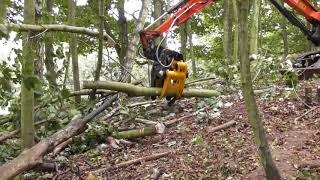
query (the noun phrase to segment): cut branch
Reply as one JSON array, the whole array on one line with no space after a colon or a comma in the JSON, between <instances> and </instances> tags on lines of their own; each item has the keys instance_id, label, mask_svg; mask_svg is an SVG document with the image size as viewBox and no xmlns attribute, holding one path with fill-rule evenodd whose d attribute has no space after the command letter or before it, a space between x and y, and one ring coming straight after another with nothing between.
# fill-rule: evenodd
<instances>
[{"instance_id":1,"label":"cut branch","mask_svg":"<svg viewBox=\"0 0 320 180\"><path fill-rule=\"evenodd\" d=\"M48 138L44 139L33 147L22 152L18 157L11 161L5 164L0 167L0 175L1 179L11 179L23 172L31 169L35 166L42 162L43 156L49 153L56 147L60 144L77 135L82 133L86 128L86 124L95 117L103 111L115 101L118 96L114 95L109 100L105 102L98 108L82 118L71 121L66 127L60 130Z\"/></svg>"},{"instance_id":2,"label":"cut branch","mask_svg":"<svg viewBox=\"0 0 320 180\"><path fill-rule=\"evenodd\" d=\"M128 130L129 131L114 132L113 131L112 136L119 139L130 139L141 138L147 136L148 136L156 134L160 134L164 132L165 126L162 124L158 123L158 124L152 127L147 127L138 129Z\"/></svg>"},{"instance_id":3,"label":"cut branch","mask_svg":"<svg viewBox=\"0 0 320 180\"><path fill-rule=\"evenodd\" d=\"M160 96L162 88L153 88L141 87L126 83L117 82L111 81L95 81L97 82L90 81L86 81L82 84L85 89L104 89L122 92L127 94L131 96L148 96L146 97L155 96ZM193 89L185 89L183 92L182 96L185 97L209 97L218 96L221 94L217 91L213 90ZM175 96L175 93L171 91L170 90L167 94L172 97Z\"/></svg>"},{"instance_id":4,"label":"cut branch","mask_svg":"<svg viewBox=\"0 0 320 180\"><path fill-rule=\"evenodd\" d=\"M78 91L75 91L70 94L70 96L85 95L89 95L93 92L90 90L82 90ZM95 94L111 95L112 94L116 93L115 91L103 90L96 90Z\"/></svg>"},{"instance_id":5,"label":"cut branch","mask_svg":"<svg viewBox=\"0 0 320 180\"><path fill-rule=\"evenodd\" d=\"M136 159L121 163L120 163L116 165L115 164L115 168L121 168L126 167L131 165L136 164L147 161L155 160L161 158L170 154L172 152L168 151L166 152L160 153L148 156L143 157Z\"/></svg>"},{"instance_id":6,"label":"cut branch","mask_svg":"<svg viewBox=\"0 0 320 180\"><path fill-rule=\"evenodd\" d=\"M89 29L82 27L71 26L65 25L56 24L40 25L20 24L15 24L12 23L8 24L0 24L0 29L10 29L16 31L24 31L43 32L57 31L64 32L74 33L86 35L93 37L99 37L99 32L97 31L93 31ZM108 44L113 47L117 44L116 43L107 33L104 33L103 35Z\"/></svg>"},{"instance_id":7,"label":"cut branch","mask_svg":"<svg viewBox=\"0 0 320 180\"><path fill-rule=\"evenodd\" d=\"M218 131L229 128L230 127L236 124L236 121L232 120L233 121L230 121L221 125L214 127L210 127L208 128L208 132L212 133Z\"/></svg>"}]
</instances>

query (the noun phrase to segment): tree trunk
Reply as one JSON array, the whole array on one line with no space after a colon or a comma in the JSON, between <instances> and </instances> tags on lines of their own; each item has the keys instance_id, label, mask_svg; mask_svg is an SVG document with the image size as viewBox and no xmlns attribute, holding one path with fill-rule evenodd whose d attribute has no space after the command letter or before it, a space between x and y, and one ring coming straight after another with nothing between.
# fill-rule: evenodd
<instances>
[{"instance_id":1,"label":"tree trunk","mask_svg":"<svg viewBox=\"0 0 320 180\"><path fill-rule=\"evenodd\" d=\"M118 52L119 60L119 61L121 65L120 69L121 69L121 80L125 79L126 70L127 72L125 59L127 51L129 45L128 28L127 20L125 16L125 12L124 8L125 0L118 0L117 5L118 12L119 14L118 23L120 31L119 36L119 40L121 48L119 54Z\"/></svg>"},{"instance_id":2,"label":"tree trunk","mask_svg":"<svg viewBox=\"0 0 320 180\"><path fill-rule=\"evenodd\" d=\"M131 96L148 96L146 97L155 96L160 96L162 88L151 88L136 86L131 84L118 82L110 81L84 81L83 84L83 88L88 89L103 89L121 92L123 92ZM182 96L185 97L207 97L218 96L221 94L220 93L214 90L194 89L184 89ZM171 96L175 96L175 93L171 91L168 91L167 95L173 97Z\"/></svg>"},{"instance_id":3,"label":"tree trunk","mask_svg":"<svg viewBox=\"0 0 320 180\"><path fill-rule=\"evenodd\" d=\"M35 74L38 78L42 80L43 79L44 65L44 51L42 42L40 36L36 36L34 37L37 42L35 45L36 54L36 58L34 64L34 70ZM35 15L35 24L42 24L42 13L43 5L41 1L39 0L35 0L35 10L36 8Z\"/></svg>"},{"instance_id":4,"label":"tree trunk","mask_svg":"<svg viewBox=\"0 0 320 180\"><path fill-rule=\"evenodd\" d=\"M188 34L190 35L188 37L190 49L190 58L188 59L191 59L192 65L192 74L193 78L196 78L197 76L197 71L195 58L194 54L193 43L193 35L191 29L192 29L191 27L191 23L189 23L189 28L188 26L189 32Z\"/></svg>"},{"instance_id":5,"label":"tree trunk","mask_svg":"<svg viewBox=\"0 0 320 180\"><path fill-rule=\"evenodd\" d=\"M288 34L287 23L287 19L284 17L282 17L281 26L282 26L282 30L283 46L283 61L285 61L287 57L289 49L288 48ZM281 3L281 4L285 5L282 3Z\"/></svg>"},{"instance_id":6,"label":"tree trunk","mask_svg":"<svg viewBox=\"0 0 320 180\"><path fill-rule=\"evenodd\" d=\"M98 81L100 79L100 75L101 69L103 58L103 47L104 41L103 37L104 31L103 33L104 27L104 17L103 19L105 6L104 0L99 0L99 15L100 19L99 36L99 43L98 56L98 60L95 75L95 81Z\"/></svg>"},{"instance_id":7,"label":"tree trunk","mask_svg":"<svg viewBox=\"0 0 320 180\"><path fill-rule=\"evenodd\" d=\"M8 3L9 5L9 0L0 0L0 24L4 23L5 22L6 22L7 9Z\"/></svg>"},{"instance_id":8,"label":"tree trunk","mask_svg":"<svg viewBox=\"0 0 320 180\"><path fill-rule=\"evenodd\" d=\"M234 63L238 62L239 46L238 44L239 40L239 27L238 14L238 10L236 1L235 0L232 4L233 8L234 25L235 29L234 27L234 33L233 50L233 60L232 64L236 64Z\"/></svg>"},{"instance_id":9,"label":"tree trunk","mask_svg":"<svg viewBox=\"0 0 320 180\"><path fill-rule=\"evenodd\" d=\"M262 121L259 115L256 103L252 86L252 82L250 68L250 63L248 55L249 55L248 48L248 24L249 4L249 0L242 0L238 2L239 10L239 29L240 35L239 37L240 63L241 79L243 91L244 96L249 119L254 133L255 141L259 151L260 161L263 166L268 180L280 180L281 178L279 173L272 159L272 156L269 147Z\"/></svg>"},{"instance_id":10,"label":"tree trunk","mask_svg":"<svg viewBox=\"0 0 320 180\"><path fill-rule=\"evenodd\" d=\"M104 0L99 0L98 6L99 12L100 21L99 34L100 32L99 39L98 55L98 59L97 63L96 68L94 79L96 81L98 81L100 79L100 75L103 59L103 47L104 41L103 36L104 32L104 17L103 19L105 6ZM91 99L93 100L95 97L95 91L97 90L93 90L91 95L90 96Z\"/></svg>"},{"instance_id":11,"label":"tree trunk","mask_svg":"<svg viewBox=\"0 0 320 180\"><path fill-rule=\"evenodd\" d=\"M79 91L80 89L79 70L78 60L77 43L77 35L75 34L71 34L71 36L69 44L69 50L71 54L72 64L73 75L73 79L74 91ZM68 15L69 25L75 25L76 4L77 3L73 0L69 0L68 5L69 10L68 8L69 13ZM77 106L81 103L81 96L75 96L75 99Z\"/></svg>"},{"instance_id":12,"label":"tree trunk","mask_svg":"<svg viewBox=\"0 0 320 180\"><path fill-rule=\"evenodd\" d=\"M188 27L190 23L189 20L179 26L180 28L180 33L181 47L181 51L180 51L183 55L185 60L187 60L187 53L186 48L187 50L188 33Z\"/></svg>"},{"instance_id":13,"label":"tree trunk","mask_svg":"<svg viewBox=\"0 0 320 180\"><path fill-rule=\"evenodd\" d=\"M54 56L53 49L53 37L52 33L47 33L45 36L44 40L45 42L45 59L44 61L47 72L46 77L49 83L49 87L53 89L54 89L57 87L57 83L56 81L57 77L57 73L55 71L55 64L53 60L53 54ZM44 22L46 24L52 24L53 22L53 0L46 0L46 4Z\"/></svg>"},{"instance_id":14,"label":"tree trunk","mask_svg":"<svg viewBox=\"0 0 320 180\"><path fill-rule=\"evenodd\" d=\"M224 1L224 14L223 12L224 20L224 25L223 44L223 50L224 58L226 62L226 64L230 64L231 63L232 51L232 2L233 1L228 0Z\"/></svg>"},{"instance_id":15,"label":"tree trunk","mask_svg":"<svg viewBox=\"0 0 320 180\"><path fill-rule=\"evenodd\" d=\"M261 0L252 0L253 6L253 12L251 16L251 20L250 39L250 54L258 54L258 47L259 25L259 19L261 3Z\"/></svg>"},{"instance_id":16,"label":"tree trunk","mask_svg":"<svg viewBox=\"0 0 320 180\"><path fill-rule=\"evenodd\" d=\"M142 6L140 11L138 20L137 21L136 26L133 32L132 39L131 37L130 43L127 49L124 66L126 69L123 73L121 77L121 81L124 82L129 82L131 81L130 74L132 70L135 57L136 57L136 53L138 45L140 39L139 32L143 29L145 21L148 11L148 7L150 6L151 0L143 0L142 2Z\"/></svg>"},{"instance_id":17,"label":"tree trunk","mask_svg":"<svg viewBox=\"0 0 320 180\"><path fill-rule=\"evenodd\" d=\"M23 40L23 51L22 72L22 76L21 99L21 126L22 144L22 148L29 148L33 145L34 141L34 87L36 82L35 79L37 78L34 74L34 61L36 57L35 50L35 39L31 38L34 34L30 32L25 32ZM35 4L34 0L24 0L24 23L31 24L35 24Z\"/></svg>"}]
</instances>

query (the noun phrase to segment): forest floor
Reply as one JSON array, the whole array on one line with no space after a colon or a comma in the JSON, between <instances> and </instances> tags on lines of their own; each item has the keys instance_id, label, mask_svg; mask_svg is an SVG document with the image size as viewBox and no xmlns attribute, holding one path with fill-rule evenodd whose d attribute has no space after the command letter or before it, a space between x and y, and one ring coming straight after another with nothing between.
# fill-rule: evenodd
<instances>
[{"instance_id":1,"label":"forest floor","mask_svg":"<svg viewBox=\"0 0 320 180\"><path fill-rule=\"evenodd\" d=\"M264 172L259 164L257 152L253 137L252 129L248 120L244 100L230 96L223 101L228 103L228 107L219 108L220 113L214 108L204 108L201 119L199 114L184 119L165 129L164 133L134 140L131 145L122 145L117 149L107 144L102 151L100 146L90 153L76 154L68 157L68 163L60 167L59 173L51 174L58 179L72 179L79 177L90 179L149 179L156 174L160 175L160 179L251 179L255 180L265 179ZM320 108L306 109L301 99L302 91L299 98L293 93L287 97L278 89L274 96L259 95L257 101L275 163L284 179L320 179ZM192 114L195 102L202 101L195 98L176 102L176 106L179 106L179 112L171 115L166 120L172 120ZM171 152L160 158L135 164L120 168L111 168L119 163L168 151ZM236 121L235 125L223 130L211 133L207 130L232 120ZM150 113L158 111L164 111L165 107L160 105L148 111L150 120L156 121L159 117ZM319 166L314 169L306 168L307 164ZM319 106L314 99L314 107ZM304 112L310 112L303 116Z\"/></svg>"}]
</instances>

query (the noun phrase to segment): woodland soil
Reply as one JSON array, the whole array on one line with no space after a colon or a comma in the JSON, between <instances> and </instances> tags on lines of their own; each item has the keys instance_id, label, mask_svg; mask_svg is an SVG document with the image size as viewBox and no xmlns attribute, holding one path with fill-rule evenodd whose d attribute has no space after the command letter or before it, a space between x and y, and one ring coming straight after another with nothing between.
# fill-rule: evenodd
<instances>
[{"instance_id":1,"label":"woodland soil","mask_svg":"<svg viewBox=\"0 0 320 180\"><path fill-rule=\"evenodd\" d=\"M251 179L255 180L265 179L264 172L259 163L258 156L253 138L253 134L247 116L244 100L235 100L231 97L227 101L234 103L231 107L222 109L219 117L210 119L213 109L206 110L207 118L199 120L198 116L187 118L166 129L165 133L135 140L132 145L124 145L119 150L110 146L90 157L87 153L72 155L69 159L69 163L61 166L59 174L52 174L58 179L70 179L94 177L98 179L150 179L155 168L164 172L159 179ZM270 96L260 95L257 99L260 114L263 120L271 150L276 164L284 179L302 179L306 176L317 179L318 170L300 170L299 165L306 163L320 162L320 107L296 121L294 120L307 111L301 100L294 95L285 98L284 95ZM148 161L118 169L111 169L95 173L102 168L111 167L119 163L146 156L167 151L173 151L168 155L156 160ZM196 101L201 100L190 99L176 102L182 110L173 116L169 120L185 116L193 112L192 108ZM208 126L217 126L232 120L238 123L227 129L212 133L207 132ZM157 120L157 117L153 117L149 120ZM316 102L314 105L320 106Z\"/></svg>"}]
</instances>

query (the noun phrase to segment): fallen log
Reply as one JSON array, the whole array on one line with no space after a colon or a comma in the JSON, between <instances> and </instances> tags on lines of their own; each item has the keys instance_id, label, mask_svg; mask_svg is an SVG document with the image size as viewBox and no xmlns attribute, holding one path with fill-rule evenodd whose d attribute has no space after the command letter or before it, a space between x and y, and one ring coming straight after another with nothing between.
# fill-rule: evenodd
<instances>
[{"instance_id":1,"label":"fallen log","mask_svg":"<svg viewBox=\"0 0 320 180\"><path fill-rule=\"evenodd\" d=\"M11 161L5 164L0 167L0 175L1 179L11 179L23 172L31 169L38 164L42 163L43 156L53 151L55 147L73 137L84 132L87 123L94 118L108 107L117 99L117 95L114 95L108 100L95 110L91 112L87 115L82 118L76 119L72 121L65 127L49 137L40 141L40 142L29 149L24 150L20 155Z\"/></svg>"},{"instance_id":2,"label":"fallen log","mask_svg":"<svg viewBox=\"0 0 320 180\"><path fill-rule=\"evenodd\" d=\"M82 27L71 26L67 25L55 24L39 25L23 24L16 24L10 23L8 24L0 24L0 29L4 29L18 31L30 31L42 33L53 31L64 32L74 33L81 34L93 37L97 37L98 39L99 33L98 31L93 31L89 29ZM108 44L113 47L117 44L107 33L103 33L105 34L103 35Z\"/></svg>"},{"instance_id":3,"label":"fallen log","mask_svg":"<svg viewBox=\"0 0 320 180\"><path fill-rule=\"evenodd\" d=\"M212 133L220 130L228 128L236 124L236 121L232 120L228 122L218 126L214 127L208 127L208 132Z\"/></svg>"},{"instance_id":4,"label":"fallen log","mask_svg":"<svg viewBox=\"0 0 320 180\"><path fill-rule=\"evenodd\" d=\"M125 131L116 132L116 131L112 133L112 136L118 139L130 139L141 138L147 136L153 135L156 134L160 134L164 132L165 126L162 124L158 123L157 125L149 127L147 127L136 129Z\"/></svg>"},{"instance_id":5,"label":"fallen log","mask_svg":"<svg viewBox=\"0 0 320 180\"><path fill-rule=\"evenodd\" d=\"M181 117L177 119L175 119L168 121L165 122L165 126L167 127L172 125L178 122L188 118L192 117L196 115L196 113L192 113L194 114L189 114L185 116Z\"/></svg>"},{"instance_id":6,"label":"fallen log","mask_svg":"<svg viewBox=\"0 0 320 180\"><path fill-rule=\"evenodd\" d=\"M137 122L147 125L156 125L157 123L158 122L148 120L146 119L139 118L135 118L135 122Z\"/></svg>"},{"instance_id":7,"label":"fallen log","mask_svg":"<svg viewBox=\"0 0 320 180\"><path fill-rule=\"evenodd\" d=\"M131 96L148 96L146 97L155 96L160 96L162 88L141 87L126 83L117 82L111 81L84 81L83 84L83 88L86 89L103 89L116 91L125 93ZM184 89L182 96L185 97L201 97L206 98L215 96L219 96L221 94L217 91L213 90L193 89ZM175 92L170 91L166 94L171 97L175 96Z\"/></svg>"}]
</instances>

